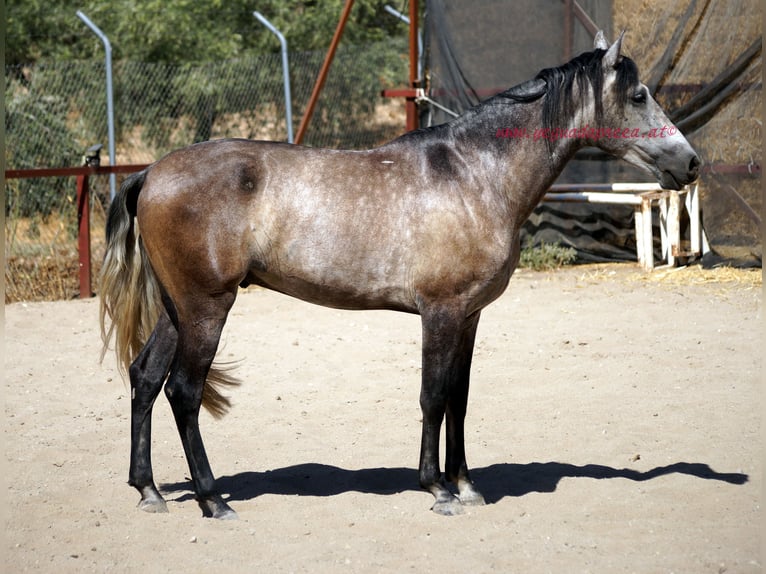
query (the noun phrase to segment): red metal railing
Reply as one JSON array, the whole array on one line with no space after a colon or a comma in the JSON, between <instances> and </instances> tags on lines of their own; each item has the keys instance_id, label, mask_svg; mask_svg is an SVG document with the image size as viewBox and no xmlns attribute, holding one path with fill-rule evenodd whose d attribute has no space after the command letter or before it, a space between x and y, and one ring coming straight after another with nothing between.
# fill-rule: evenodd
<instances>
[{"instance_id":1,"label":"red metal railing","mask_svg":"<svg viewBox=\"0 0 766 574\"><path fill-rule=\"evenodd\" d=\"M5 179L55 177L76 177L77 192L78 240L79 274L79 292L80 298L92 297L90 226L89 193L89 177L95 175L122 174L131 173L145 169L150 164L137 164L133 165L97 166L86 165L79 167L5 170ZM760 176L761 172L761 164L740 165L720 164L704 165L701 172L705 173ZM557 192L575 191L571 186L561 184L552 186L550 191Z\"/></svg>"},{"instance_id":2,"label":"red metal railing","mask_svg":"<svg viewBox=\"0 0 766 574\"><path fill-rule=\"evenodd\" d=\"M95 175L122 174L135 172L146 168L148 164L143 165L85 166L65 168L50 168L5 170L5 179L56 177L76 177L77 194L78 240L79 274L79 298L87 298L93 296L91 276L90 212L89 206L90 194L88 177Z\"/></svg>"}]
</instances>

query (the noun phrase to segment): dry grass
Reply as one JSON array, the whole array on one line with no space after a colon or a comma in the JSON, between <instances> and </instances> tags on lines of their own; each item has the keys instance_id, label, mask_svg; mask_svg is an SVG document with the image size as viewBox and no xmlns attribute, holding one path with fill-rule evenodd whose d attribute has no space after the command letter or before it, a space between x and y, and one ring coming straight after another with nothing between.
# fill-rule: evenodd
<instances>
[{"instance_id":1,"label":"dry grass","mask_svg":"<svg viewBox=\"0 0 766 574\"><path fill-rule=\"evenodd\" d=\"M761 288L763 277L762 268L751 268L743 269L723 266L707 269L697 265L674 268L668 268L656 270L650 273L636 273L631 279L651 283L659 283L671 285L729 284L739 286L750 289Z\"/></svg>"},{"instance_id":2,"label":"dry grass","mask_svg":"<svg viewBox=\"0 0 766 574\"><path fill-rule=\"evenodd\" d=\"M44 221L33 221L27 218L16 219L13 225L6 221L5 286L5 302L66 300L79 296L79 261L77 240L75 236L76 222L66 219L76 217L72 214L53 214ZM93 290L97 287L97 277L104 251L104 212L93 202L91 220L91 281Z\"/></svg>"},{"instance_id":3,"label":"dry grass","mask_svg":"<svg viewBox=\"0 0 766 574\"><path fill-rule=\"evenodd\" d=\"M5 293L5 304L20 301L36 301L69 299L77 296L79 287L77 254L76 249L61 249L44 256L35 258L23 257L9 257L6 262L5 275L6 288Z\"/></svg>"},{"instance_id":4,"label":"dry grass","mask_svg":"<svg viewBox=\"0 0 766 574\"><path fill-rule=\"evenodd\" d=\"M619 280L632 284L640 283L649 284L657 284L669 286L718 285L722 287L750 290L755 289L761 289L763 285L763 272L761 268L737 268L725 266L710 268L704 268L699 265L693 265L677 267L662 267L649 272L641 270L636 264L615 263L581 265L576 268L579 274L578 279L582 282L594 282Z\"/></svg>"}]
</instances>

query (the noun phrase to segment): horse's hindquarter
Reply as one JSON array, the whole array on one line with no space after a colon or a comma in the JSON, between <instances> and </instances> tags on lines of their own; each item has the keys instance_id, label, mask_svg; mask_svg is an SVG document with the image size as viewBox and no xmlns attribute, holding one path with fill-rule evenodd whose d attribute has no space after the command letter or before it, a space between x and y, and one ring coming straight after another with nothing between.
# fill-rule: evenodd
<instances>
[{"instance_id":1,"label":"horse's hindquarter","mask_svg":"<svg viewBox=\"0 0 766 574\"><path fill-rule=\"evenodd\" d=\"M171 201L167 196L184 196L176 210L175 227L187 227L181 234L194 239L218 263L208 270L197 268L195 273L212 273L211 281L259 284L314 303L343 308L389 308L417 312L419 298L472 297L479 308L501 293L510 274L511 239L497 207L488 203L479 190L465 189L459 181L436 178L425 168L418 154L391 146L364 152L322 150L277 144L243 142L196 147L193 164L200 167L194 185L180 185L191 180L177 173L178 181L166 180L176 193L161 193L165 202ZM198 204L198 212L188 204Z\"/></svg>"},{"instance_id":2,"label":"horse's hindquarter","mask_svg":"<svg viewBox=\"0 0 766 574\"><path fill-rule=\"evenodd\" d=\"M173 299L178 299L182 291L217 293L233 290L248 263L248 255L242 247L242 239L246 234L247 222L244 216L248 201L247 193L255 186L242 160L240 147L234 142L205 142L172 152L150 167L137 202L136 211L139 231L143 244L152 266L160 281Z\"/></svg>"}]
</instances>

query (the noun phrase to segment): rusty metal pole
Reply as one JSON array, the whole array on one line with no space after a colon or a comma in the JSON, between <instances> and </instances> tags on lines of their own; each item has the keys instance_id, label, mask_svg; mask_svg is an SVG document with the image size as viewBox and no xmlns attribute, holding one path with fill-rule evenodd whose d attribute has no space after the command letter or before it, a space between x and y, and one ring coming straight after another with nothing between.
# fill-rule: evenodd
<instances>
[{"instance_id":1,"label":"rusty metal pole","mask_svg":"<svg viewBox=\"0 0 766 574\"><path fill-rule=\"evenodd\" d=\"M295 144L301 144L309 123L313 114L315 106L324 84L345 26L349 16L354 0L346 0L346 2L337 27L315 85L306 110L300 124L295 140Z\"/></svg>"},{"instance_id":2,"label":"rusty metal pole","mask_svg":"<svg viewBox=\"0 0 766 574\"><path fill-rule=\"evenodd\" d=\"M410 24L409 31L409 87L414 89L420 87L420 78L418 78L418 0L410 0L409 13ZM406 101L406 128L408 132L419 128L419 122L417 104L414 97L408 97Z\"/></svg>"},{"instance_id":3,"label":"rusty metal pole","mask_svg":"<svg viewBox=\"0 0 766 574\"><path fill-rule=\"evenodd\" d=\"M79 298L89 298L93 295L91 287L91 255L89 217L89 183L87 174L82 174L77 176L77 203L78 225L78 244L79 266Z\"/></svg>"},{"instance_id":4,"label":"rusty metal pole","mask_svg":"<svg viewBox=\"0 0 766 574\"><path fill-rule=\"evenodd\" d=\"M564 62L568 62L572 58L573 38L573 32L574 28L573 23L573 9L572 0L564 0L564 33L563 38L564 45L563 58Z\"/></svg>"}]
</instances>

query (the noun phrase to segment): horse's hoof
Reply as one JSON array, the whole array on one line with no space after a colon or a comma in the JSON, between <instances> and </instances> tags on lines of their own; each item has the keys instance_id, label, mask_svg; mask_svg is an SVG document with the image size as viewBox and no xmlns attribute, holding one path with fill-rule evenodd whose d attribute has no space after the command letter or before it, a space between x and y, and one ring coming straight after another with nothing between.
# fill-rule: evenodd
<instances>
[{"instance_id":1,"label":"horse's hoof","mask_svg":"<svg viewBox=\"0 0 766 574\"><path fill-rule=\"evenodd\" d=\"M486 503L484 498L482 494L471 486L469 487L464 487L460 492L458 497L461 503L466 506L484 506Z\"/></svg>"},{"instance_id":2,"label":"horse's hoof","mask_svg":"<svg viewBox=\"0 0 766 574\"><path fill-rule=\"evenodd\" d=\"M140 501L137 506L142 511L150 513L168 513L168 508L166 502L161 498L158 499L154 498L152 499L146 498Z\"/></svg>"},{"instance_id":3,"label":"horse's hoof","mask_svg":"<svg viewBox=\"0 0 766 574\"><path fill-rule=\"evenodd\" d=\"M449 497L438 497L431 510L436 513L445 516L452 516L459 515L464 513L464 507L460 500L456 497L450 494Z\"/></svg>"},{"instance_id":4,"label":"horse's hoof","mask_svg":"<svg viewBox=\"0 0 766 574\"><path fill-rule=\"evenodd\" d=\"M215 495L208 498L199 500L199 504L205 517L211 517L220 520L235 520L239 518L237 514L219 495Z\"/></svg>"},{"instance_id":5,"label":"horse's hoof","mask_svg":"<svg viewBox=\"0 0 766 574\"><path fill-rule=\"evenodd\" d=\"M228 509L213 515L213 518L220 520L238 520L239 518L237 513L233 509L229 508Z\"/></svg>"},{"instance_id":6,"label":"horse's hoof","mask_svg":"<svg viewBox=\"0 0 766 574\"><path fill-rule=\"evenodd\" d=\"M459 497L460 502L466 506L484 506L486 503L484 498L479 492L475 492L466 495L462 494Z\"/></svg>"},{"instance_id":7,"label":"horse's hoof","mask_svg":"<svg viewBox=\"0 0 766 574\"><path fill-rule=\"evenodd\" d=\"M140 501L137 506L141 510L150 513L167 513L168 511L167 505L164 499L157 489L153 484L141 487L136 487L141 496Z\"/></svg>"}]
</instances>

